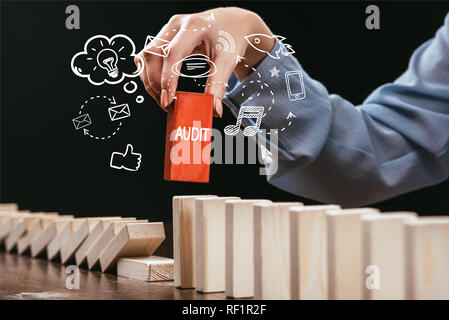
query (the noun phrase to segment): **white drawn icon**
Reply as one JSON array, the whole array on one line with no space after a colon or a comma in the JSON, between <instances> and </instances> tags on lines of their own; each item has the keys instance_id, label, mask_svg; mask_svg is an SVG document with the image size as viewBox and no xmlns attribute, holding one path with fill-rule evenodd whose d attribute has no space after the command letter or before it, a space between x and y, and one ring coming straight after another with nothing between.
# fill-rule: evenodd
<instances>
[{"instance_id":1,"label":"white drawn icon","mask_svg":"<svg viewBox=\"0 0 449 320\"><path fill-rule=\"evenodd\" d=\"M108 48L100 51L100 52L97 56L97 62L99 66L107 71L109 76L112 78L117 78L118 76L118 69L117 65L118 61L118 57L117 53L113 50Z\"/></svg>"},{"instance_id":2,"label":"white drawn icon","mask_svg":"<svg viewBox=\"0 0 449 320\"><path fill-rule=\"evenodd\" d=\"M275 66L274 65L272 69L269 69L270 73L271 73L271 77L279 77L279 74L280 70L275 68L277 67Z\"/></svg>"},{"instance_id":3,"label":"white drawn icon","mask_svg":"<svg viewBox=\"0 0 449 320\"><path fill-rule=\"evenodd\" d=\"M224 128L225 135L236 135L240 129L241 124L243 119L256 119L255 125L247 126L242 133L246 136L254 136L259 130L261 123L263 115L264 107L260 106L242 106L239 111L237 118L237 121L235 125L229 125Z\"/></svg>"},{"instance_id":4,"label":"white drawn icon","mask_svg":"<svg viewBox=\"0 0 449 320\"><path fill-rule=\"evenodd\" d=\"M108 108L109 118L110 116L111 121L115 121L123 119L131 116L130 110L128 104L123 104L114 106Z\"/></svg>"},{"instance_id":5,"label":"white drawn icon","mask_svg":"<svg viewBox=\"0 0 449 320\"><path fill-rule=\"evenodd\" d=\"M287 119L293 118L297 118L296 117L292 112L289 112L288 116L287 114Z\"/></svg>"},{"instance_id":6,"label":"white drawn icon","mask_svg":"<svg viewBox=\"0 0 449 320\"><path fill-rule=\"evenodd\" d=\"M303 75L301 71L299 70L295 70L297 71L289 71L285 73L285 78L288 94L289 100L292 101L304 99L306 95L304 84Z\"/></svg>"},{"instance_id":7,"label":"white drawn icon","mask_svg":"<svg viewBox=\"0 0 449 320\"><path fill-rule=\"evenodd\" d=\"M86 127L92 124L91 118L90 118L89 114L84 114L72 119L72 120L76 130L78 130Z\"/></svg>"},{"instance_id":8,"label":"white drawn icon","mask_svg":"<svg viewBox=\"0 0 449 320\"><path fill-rule=\"evenodd\" d=\"M265 164L269 164L273 162L272 158L271 157L272 153L265 147L262 145L260 145L261 153L262 160L263 160Z\"/></svg>"},{"instance_id":9,"label":"white drawn icon","mask_svg":"<svg viewBox=\"0 0 449 320\"><path fill-rule=\"evenodd\" d=\"M149 35L148 35L145 42L145 46L144 51L151 54L163 57L168 57L168 56L170 52L170 42L167 40L157 37Z\"/></svg>"},{"instance_id":10,"label":"white drawn icon","mask_svg":"<svg viewBox=\"0 0 449 320\"><path fill-rule=\"evenodd\" d=\"M239 55L237 55L236 58L236 64L240 63L243 59L247 59Z\"/></svg>"},{"instance_id":11,"label":"white drawn icon","mask_svg":"<svg viewBox=\"0 0 449 320\"><path fill-rule=\"evenodd\" d=\"M291 54L295 53L291 45L281 42L286 39L285 37L276 35L272 35L272 36L264 34L256 33L258 34L253 34L245 36L245 40L257 51L265 53L271 57L275 59L280 59L280 54L287 56L291 55ZM278 50L274 52L274 54L261 48L263 43L270 39L276 38L279 41L280 45Z\"/></svg>"},{"instance_id":12,"label":"white drawn icon","mask_svg":"<svg viewBox=\"0 0 449 320\"><path fill-rule=\"evenodd\" d=\"M206 20L209 21L215 21L216 20L212 11L211 13L207 18Z\"/></svg>"},{"instance_id":13,"label":"white drawn icon","mask_svg":"<svg viewBox=\"0 0 449 320\"><path fill-rule=\"evenodd\" d=\"M179 61L175 63L172 67L172 72L176 75L180 77L195 78L195 79L199 78L203 78L211 76L215 74L217 70L215 63L208 57L206 55L198 54L194 54L185 57ZM183 62L184 64L185 62L188 73L182 73L181 70Z\"/></svg>"},{"instance_id":14,"label":"white drawn icon","mask_svg":"<svg viewBox=\"0 0 449 320\"><path fill-rule=\"evenodd\" d=\"M218 42L216 46L216 50L230 53L234 53L236 49L236 47L234 39L231 34L223 30L219 30L218 35Z\"/></svg>"},{"instance_id":15,"label":"white drawn icon","mask_svg":"<svg viewBox=\"0 0 449 320\"><path fill-rule=\"evenodd\" d=\"M98 86L105 83L110 84L118 84L126 77L132 78L138 76L143 72L144 62L141 57L136 55L134 43L127 35L119 34L109 38L103 35L97 35L90 38L86 41L83 51L79 52L72 57L71 64L72 71L78 76L83 78L87 78L90 83ZM133 59L138 59L137 68Z\"/></svg>"},{"instance_id":16,"label":"white drawn icon","mask_svg":"<svg viewBox=\"0 0 449 320\"><path fill-rule=\"evenodd\" d=\"M110 162L110 167L116 169L122 169L130 171L137 171L140 167L142 155L138 153L133 152L133 147L131 144L127 144L126 150L124 154L119 152L112 152Z\"/></svg>"}]
</instances>

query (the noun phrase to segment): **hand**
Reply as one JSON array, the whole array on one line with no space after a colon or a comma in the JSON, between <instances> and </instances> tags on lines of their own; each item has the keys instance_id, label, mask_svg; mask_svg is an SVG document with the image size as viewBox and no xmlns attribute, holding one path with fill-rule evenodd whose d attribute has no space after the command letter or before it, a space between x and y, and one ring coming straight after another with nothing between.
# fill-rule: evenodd
<instances>
[{"instance_id":1,"label":"hand","mask_svg":"<svg viewBox=\"0 0 449 320\"><path fill-rule=\"evenodd\" d=\"M172 104L179 77L172 72L172 66L186 56L193 54L202 54L208 56L215 64L217 69L216 73L208 77L204 93L214 94L214 115L221 117L223 112L222 101L230 75L234 71L240 81L253 71L245 66L256 67L267 54L261 51L269 52L275 44L275 38L269 38L259 45L260 51L256 50L246 41L245 36L256 33L260 33L272 36L271 31L257 14L240 8L232 7L230 8L219 8L194 14L183 14L173 16L167 24L162 28L157 37L170 41L170 51L167 57L158 56L142 50L139 54L143 59L145 64L143 72L140 77L147 91L163 109ZM218 39L220 29L226 32L233 37L235 44L235 51L231 53L217 49ZM245 58L237 64L237 55ZM212 13L216 20L208 20ZM135 59L136 65L139 60Z\"/></svg>"},{"instance_id":2,"label":"hand","mask_svg":"<svg viewBox=\"0 0 449 320\"><path fill-rule=\"evenodd\" d=\"M136 171L139 169L141 161L141 154L133 152L133 146L129 143L124 154L117 152L113 152L111 156L110 165L112 168L119 169L123 169L131 171Z\"/></svg>"}]
</instances>

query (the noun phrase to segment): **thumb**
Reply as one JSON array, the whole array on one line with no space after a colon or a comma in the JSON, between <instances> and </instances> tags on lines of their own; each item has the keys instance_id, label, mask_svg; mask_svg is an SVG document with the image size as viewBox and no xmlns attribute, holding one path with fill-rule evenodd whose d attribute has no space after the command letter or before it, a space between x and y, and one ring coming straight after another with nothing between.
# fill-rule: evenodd
<instances>
[{"instance_id":1,"label":"thumb","mask_svg":"<svg viewBox=\"0 0 449 320\"><path fill-rule=\"evenodd\" d=\"M216 67L216 73L210 76L207 81L205 91L203 92L214 95L214 115L221 118L223 113L223 109L222 102L226 89L229 78L232 72L235 68L235 58L233 54L223 52L218 54L214 62Z\"/></svg>"},{"instance_id":2,"label":"thumb","mask_svg":"<svg viewBox=\"0 0 449 320\"><path fill-rule=\"evenodd\" d=\"M127 147L124 155L126 156L126 155L134 153L133 152L133 146L131 144L127 144Z\"/></svg>"}]
</instances>

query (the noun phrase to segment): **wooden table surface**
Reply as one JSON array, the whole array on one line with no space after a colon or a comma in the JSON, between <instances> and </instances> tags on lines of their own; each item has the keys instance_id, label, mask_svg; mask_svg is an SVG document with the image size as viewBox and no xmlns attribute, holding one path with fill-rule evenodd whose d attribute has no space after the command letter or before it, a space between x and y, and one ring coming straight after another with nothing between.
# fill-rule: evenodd
<instances>
[{"instance_id":1,"label":"wooden table surface","mask_svg":"<svg viewBox=\"0 0 449 320\"><path fill-rule=\"evenodd\" d=\"M129 299L161 299L165 300L180 299L200 300L207 299L225 299L224 293L201 294L192 289L176 289L173 285L173 281L155 282L146 282L116 276L112 274L104 274L98 271L88 271L80 267L80 290L68 290L65 285L66 279L70 274L64 273L67 267L55 262L49 262L44 259L33 259L28 256L19 256L15 254L9 254L2 251L0 255L0 299L50 299L103 300L118 299L122 300Z\"/></svg>"}]
</instances>

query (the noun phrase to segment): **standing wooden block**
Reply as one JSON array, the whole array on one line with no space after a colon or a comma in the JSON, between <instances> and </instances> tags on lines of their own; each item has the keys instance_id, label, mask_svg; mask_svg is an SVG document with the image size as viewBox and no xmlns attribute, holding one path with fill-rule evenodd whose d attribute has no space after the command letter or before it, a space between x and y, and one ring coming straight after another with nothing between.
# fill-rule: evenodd
<instances>
[{"instance_id":1,"label":"standing wooden block","mask_svg":"<svg viewBox=\"0 0 449 320\"><path fill-rule=\"evenodd\" d=\"M17 211L18 209L18 205L14 203L0 203L0 211Z\"/></svg>"},{"instance_id":2,"label":"standing wooden block","mask_svg":"<svg viewBox=\"0 0 449 320\"><path fill-rule=\"evenodd\" d=\"M211 140L212 132L213 95L207 94L177 91L175 103L167 108L167 118L165 156L164 175L165 180L196 182L201 182L205 183L209 182Z\"/></svg>"},{"instance_id":3,"label":"standing wooden block","mask_svg":"<svg viewBox=\"0 0 449 320\"><path fill-rule=\"evenodd\" d=\"M74 218L76 219L69 220L60 232L57 233L57 234L47 246L47 259L50 261L54 259L59 254L61 249L65 243L78 229L81 226L85 223L86 219L80 218Z\"/></svg>"},{"instance_id":4,"label":"standing wooden block","mask_svg":"<svg viewBox=\"0 0 449 320\"><path fill-rule=\"evenodd\" d=\"M378 209L368 208L356 209L332 210L326 212L327 222L328 246L328 295L330 300L357 300L362 299L363 295L362 286L365 282L365 279L362 266L362 228L361 219L364 214L374 214L378 213Z\"/></svg>"},{"instance_id":5,"label":"standing wooden block","mask_svg":"<svg viewBox=\"0 0 449 320\"><path fill-rule=\"evenodd\" d=\"M238 197L226 197L212 198L197 198L195 201L195 240L195 286L196 290L204 293L213 292L221 292L225 291L225 202L228 200L238 200Z\"/></svg>"},{"instance_id":6,"label":"standing wooden block","mask_svg":"<svg viewBox=\"0 0 449 320\"><path fill-rule=\"evenodd\" d=\"M449 221L448 217L440 218L426 219L406 222L405 226L406 242L406 299L433 300L449 300Z\"/></svg>"},{"instance_id":7,"label":"standing wooden block","mask_svg":"<svg viewBox=\"0 0 449 320\"><path fill-rule=\"evenodd\" d=\"M327 249L327 237L326 210L340 210L339 205L318 205L310 206L294 207L290 208L290 257L291 299L314 300L328 300Z\"/></svg>"},{"instance_id":8,"label":"standing wooden block","mask_svg":"<svg viewBox=\"0 0 449 320\"><path fill-rule=\"evenodd\" d=\"M56 219L60 217L55 212L55 215L45 215L35 221L30 228L26 234L18 241L17 246L17 250L18 254L24 254L30 247L32 241Z\"/></svg>"},{"instance_id":9,"label":"standing wooden block","mask_svg":"<svg viewBox=\"0 0 449 320\"><path fill-rule=\"evenodd\" d=\"M84 241L79 247L75 253L75 261L77 266L81 265L87 261L87 253L92 247L99 238L104 231L108 228L112 221L132 221L137 219L135 218L113 218L111 219L104 219L100 220L100 223L95 224Z\"/></svg>"},{"instance_id":10,"label":"standing wooden block","mask_svg":"<svg viewBox=\"0 0 449 320\"><path fill-rule=\"evenodd\" d=\"M152 282L153 281L166 281L174 279L174 263L173 259L155 256L151 256L147 257L142 257L122 258L117 261L117 275L134 279Z\"/></svg>"},{"instance_id":11,"label":"standing wooden block","mask_svg":"<svg viewBox=\"0 0 449 320\"><path fill-rule=\"evenodd\" d=\"M186 288L195 288L195 256L194 252L195 246L195 198L213 197L217 197L213 195L193 195L191 196L174 196L172 201L173 215L173 243L174 265L174 283L175 287Z\"/></svg>"},{"instance_id":12,"label":"standing wooden block","mask_svg":"<svg viewBox=\"0 0 449 320\"><path fill-rule=\"evenodd\" d=\"M114 266L119 258L124 257L149 256L153 254L165 238L165 235L163 223L159 222L153 223L131 223L122 228L120 231L106 247L100 256L100 264L102 272L105 272Z\"/></svg>"},{"instance_id":13,"label":"standing wooden block","mask_svg":"<svg viewBox=\"0 0 449 320\"><path fill-rule=\"evenodd\" d=\"M254 299L285 300L291 299L290 262L290 214L289 209L294 206L297 207L303 204L295 201L295 203L284 203L258 204L254 205Z\"/></svg>"},{"instance_id":14,"label":"standing wooden block","mask_svg":"<svg viewBox=\"0 0 449 320\"><path fill-rule=\"evenodd\" d=\"M272 203L268 200L231 200L226 202L226 208L225 241L226 245L225 254L226 267L225 274L225 290L226 296L236 298L246 298L254 296L254 222L253 205L260 203Z\"/></svg>"},{"instance_id":15,"label":"standing wooden block","mask_svg":"<svg viewBox=\"0 0 449 320\"><path fill-rule=\"evenodd\" d=\"M401 300L405 299L405 271L407 267L405 263L405 222L415 220L417 214L404 214L398 213L391 214L381 213L383 214L366 215L362 217L363 245L363 260L362 267L366 281L362 283L363 299L393 300ZM369 277L373 277L371 281Z\"/></svg>"},{"instance_id":16,"label":"standing wooden block","mask_svg":"<svg viewBox=\"0 0 449 320\"><path fill-rule=\"evenodd\" d=\"M125 226L130 223L148 223L148 220L128 220L112 221L106 222L109 224L104 231L100 235L98 239L93 244L87 252L87 257L86 255L89 270L94 268L99 262L100 256L106 247L121 230Z\"/></svg>"},{"instance_id":17,"label":"standing wooden block","mask_svg":"<svg viewBox=\"0 0 449 320\"><path fill-rule=\"evenodd\" d=\"M32 257L36 257L46 250L47 247L56 236L63 230L70 220L74 219L73 215L63 215L56 217L46 227L44 223L43 229L40 233L35 236L34 239L30 240L30 244L31 252Z\"/></svg>"}]
</instances>

